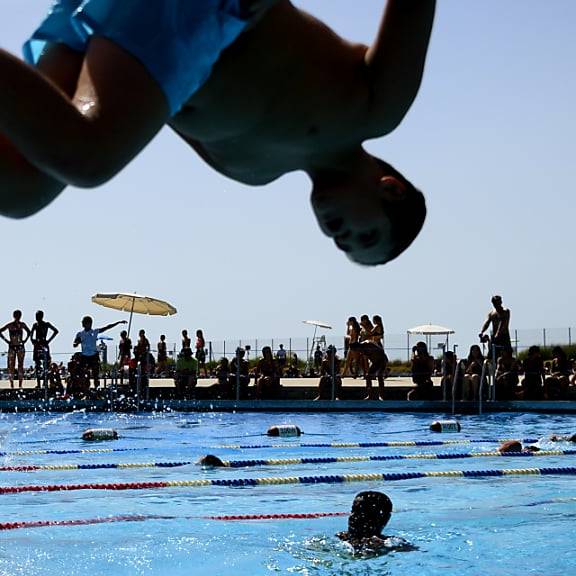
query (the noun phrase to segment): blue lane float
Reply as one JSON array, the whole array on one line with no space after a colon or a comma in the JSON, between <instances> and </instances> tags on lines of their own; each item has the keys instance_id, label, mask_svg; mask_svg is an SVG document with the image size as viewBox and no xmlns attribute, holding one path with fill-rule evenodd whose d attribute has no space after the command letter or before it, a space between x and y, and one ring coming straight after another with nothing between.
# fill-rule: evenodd
<instances>
[{"instance_id":1,"label":"blue lane float","mask_svg":"<svg viewBox=\"0 0 576 576\"><path fill-rule=\"evenodd\" d=\"M478 443L501 443L509 441L511 439L486 438L488 439L464 439L440 441L399 441L377 442L362 442L356 443L352 442L332 443L314 443L284 444L271 444L247 445L231 444L218 446L215 448L226 449L255 449L278 448L294 447L305 448L371 448L394 447L431 446L454 445ZM539 442L539 438L526 438L518 441L527 444L531 444Z\"/></svg>"},{"instance_id":2,"label":"blue lane float","mask_svg":"<svg viewBox=\"0 0 576 576\"><path fill-rule=\"evenodd\" d=\"M576 455L576 450L549 450L551 451L502 453L498 451L491 452L411 454L379 456L380 455L341 457L308 457L279 459L223 460L213 456L217 461L205 461L207 457L203 457L199 463L206 467L221 467L238 468L268 466L278 466L312 464L326 464L409 460L424 459L428 460L461 459L485 457L524 458L528 457L567 456ZM176 461L172 462L115 463L73 464L45 465L27 465L5 466L0 467L0 471L17 472L93 470L102 469L172 468L193 465L193 461Z\"/></svg>"}]
</instances>

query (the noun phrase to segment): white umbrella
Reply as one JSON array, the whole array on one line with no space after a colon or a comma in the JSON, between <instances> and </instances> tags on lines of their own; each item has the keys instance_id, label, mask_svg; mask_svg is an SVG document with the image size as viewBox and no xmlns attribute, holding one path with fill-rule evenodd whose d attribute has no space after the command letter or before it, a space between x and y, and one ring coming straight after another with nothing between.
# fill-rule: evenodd
<instances>
[{"instance_id":1,"label":"white umbrella","mask_svg":"<svg viewBox=\"0 0 576 576\"><path fill-rule=\"evenodd\" d=\"M412 328L407 331L408 335L408 344L409 342L409 334L420 334L426 337L428 347L430 348L431 344L431 337L435 335L439 335L446 336L446 343L445 345L448 349L449 339L449 335L454 334L454 330L440 325L432 324L424 324Z\"/></svg>"},{"instance_id":2,"label":"white umbrella","mask_svg":"<svg viewBox=\"0 0 576 576\"><path fill-rule=\"evenodd\" d=\"M123 293L96 293L91 299L93 303L117 310L126 311L130 312L128 335L130 332L132 317L134 312L141 314L166 316L175 314L177 312L176 308L167 302L157 298L135 294Z\"/></svg>"},{"instance_id":3,"label":"white umbrella","mask_svg":"<svg viewBox=\"0 0 576 576\"><path fill-rule=\"evenodd\" d=\"M326 329L332 329L332 326L331 326L324 322L316 320L304 320L303 323Z\"/></svg>"},{"instance_id":4,"label":"white umbrella","mask_svg":"<svg viewBox=\"0 0 576 576\"><path fill-rule=\"evenodd\" d=\"M408 330L408 333L412 334L435 335L443 335L452 334L455 332L452 329L438 325L432 324L425 324L414 327Z\"/></svg>"}]
</instances>

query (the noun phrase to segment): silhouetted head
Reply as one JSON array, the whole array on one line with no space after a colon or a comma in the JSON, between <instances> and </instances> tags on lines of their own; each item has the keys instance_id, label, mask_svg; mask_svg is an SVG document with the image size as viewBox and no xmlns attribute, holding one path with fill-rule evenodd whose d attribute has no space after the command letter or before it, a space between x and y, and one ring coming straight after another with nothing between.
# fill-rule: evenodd
<instances>
[{"instance_id":1,"label":"silhouetted head","mask_svg":"<svg viewBox=\"0 0 576 576\"><path fill-rule=\"evenodd\" d=\"M393 507L390 499L383 493L375 491L365 491L357 494L353 501L351 513L348 520L348 536L353 539L368 538L375 536L380 536L383 529L390 519Z\"/></svg>"},{"instance_id":2,"label":"silhouetted head","mask_svg":"<svg viewBox=\"0 0 576 576\"><path fill-rule=\"evenodd\" d=\"M84 316L82 320L82 325L86 330L90 330L91 329L93 324L93 320L92 317L88 316Z\"/></svg>"},{"instance_id":3,"label":"silhouetted head","mask_svg":"<svg viewBox=\"0 0 576 576\"><path fill-rule=\"evenodd\" d=\"M268 360L272 360L273 358L272 351L270 347L268 346L266 346L262 348L262 355L264 359Z\"/></svg>"},{"instance_id":4,"label":"silhouetted head","mask_svg":"<svg viewBox=\"0 0 576 576\"><path fill-rule=\"evenodd\" d=\"M417 353L424 355L428 355L428 351L426 343L424 341L420 341L416 343L415 348Z\"/></svg>"},{"instance_id":5,"label":"silhouetted head","mask_svg":"<svg viewBox=\"0 0 576 576\"><path fill-rule=\"evenodd\" d=\"M330 170L319 171L311 174L313 180L312 205L322 231L333 239L338 247L345 252L352 261L365 265L383 264L395 258L411 244L422 228L426 214L424 195L389 164L363 151L343 161L341 166L332 166Z\"/></svg>"},{"instance_id":6,"label":"silhouetted head","mask_svg":"<svg viewBox=\"0 0 576 576\"><path fill-rule=\"evenodd\" d=\"M40 310L39 309L36 313L35 317L37 322L42 322L44 317L44 312Z\"/></svg>"},{"instance_id":7,"label":"silhouetted head","mask_svg":"<svg viewBox=\"0 0 576 576\"><path fill-rule=\"evenodd\" d=\"M510 440L501 444L498 450L501 453L511 453L522 452L523 448L522 443L517 440Z\"/></svg>"},{"instance_id":8,"label":"silhouetted head","mask_svg":"<svg viewBox=\"0 0 576 576\"><path fill-rule=\"evenodd\" d=\"M501 307L502 305L502 297L499 295L493 295L491 299L492 304L496 307Z\"/></svg>"},{"instance_id":9,"label":"silhouetted head","mask_svg":"<svg viewBox=\"0 0 576 576\"><path fill-rule=\"evenodd\" d=\"M214 455L209 454L204 456L199 459L198 464L205 467L225 467L226 465L221 459Z\"/></svg>"},{"instance_id":10,"label":"silhouetted head","mask_svg":"<svg viewBox=\"0 0 576 576\"><path fill-rule=\"evenodd\" d=\"M16 321L20 321L22 316L22 312L19 310L14 310L13 313L13 319Z\"/></svg>"}]
</instances>

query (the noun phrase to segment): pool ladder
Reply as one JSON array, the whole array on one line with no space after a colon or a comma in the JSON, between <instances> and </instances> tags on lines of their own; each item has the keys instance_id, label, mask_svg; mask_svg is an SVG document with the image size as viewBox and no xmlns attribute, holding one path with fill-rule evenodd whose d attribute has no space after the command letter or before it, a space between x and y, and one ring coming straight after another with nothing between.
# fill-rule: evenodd
<instances>
[{"instance_id":1,"label":"pool ladder","mask_svg":"<svg viewBox=\"0 0 576 576\"><path fill-rule=\"evenodd\" d=\"M489 387L488 390L488 401L495 401L495 392L496 392L494 368L489 359L485 359L483 363L478 392L478 413L482 415L482 408L484 385L486 381ZM455 415L455 399L456 385L462 366L462 360L456 363L452 384L452 414Z\"/></svg>"}]
</instances>

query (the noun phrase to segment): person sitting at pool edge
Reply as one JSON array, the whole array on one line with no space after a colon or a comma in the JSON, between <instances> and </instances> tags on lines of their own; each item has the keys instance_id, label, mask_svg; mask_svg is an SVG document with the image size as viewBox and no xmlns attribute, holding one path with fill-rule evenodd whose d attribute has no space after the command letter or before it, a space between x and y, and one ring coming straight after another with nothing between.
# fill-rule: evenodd
<instances>
[{"instance_id":1,"label":"person sitting at pool edge","mask_svg":"<svg viewBox=\"0 0 576 576\"><path fill-rule=\"evenodd\" d=\"M433 396L433 387L432 376L434 368L434 359L428 352L426 342L420 341L412 348L412 357L411 364L412 380L417 387L409 391L407 397L408 400L432 400Z\"/></svg>"},{"instance_id":2,"label":"person sitting at pool edge","mask_svg":"<svg viewBox=\"0 0 576 576\"><path fill-rule=\"evenodd\" d=\"M392 513L392 502L386 494L376 491L365 491L357 494L353 502L351 512L348 519L348 531L337 533L337 537L351 545L356 553L365 553L391 551L395 550L400 551L415 550L413 546L401 538L383 536L382 531L389 521Z\"/></svg>"},{"instance_id":3,"label":"person sitting at pool edge","mask_svg":"<svg viewBox=\"0 0 576 576\"><path fill-rule=\"evenodd\" d=\"M427 214L423 194L392 166L366 152L362 142L389 134L400 124L415 99L421 83L435 11L436 0L389 0L375 41L370 47L344 40L317 19L294 6L289 0L218 0L174 1L58 0L24 49L27 64L5 51L0 51L0 77L10 89L0 90L0 213L17 218L32 215L55 199L66 186L97 187L115 176L168 124L205 161L222 174L244 184L262 186L294 171L304 171L312 181L312 205L320 227L352 261L366 265L382 264L400 255L418 235Z\"/></svg>"}]
</instances>

